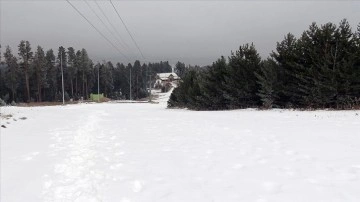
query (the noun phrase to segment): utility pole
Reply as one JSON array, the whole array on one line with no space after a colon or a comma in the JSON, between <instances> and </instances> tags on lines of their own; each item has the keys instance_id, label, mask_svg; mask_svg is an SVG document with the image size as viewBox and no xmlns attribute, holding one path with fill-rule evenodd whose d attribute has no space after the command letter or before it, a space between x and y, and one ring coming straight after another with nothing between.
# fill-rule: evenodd
<instances>
[{"instance_id":1,"label":"utility pole","mask_svg":"<svg viewBox=\"0 0 360 202\"><path fill-rule=\"evenodd\" d=\"M130 100L132 100L132 91L131 87L132 89L132 83L131 85L132 81L131 82L132 77L131 70L132 69L130 66Z\"/></svg>"},{"instance_id":2,"label":"utility pole","mask_svg":"<svg viewBox=\"0 0 360 202\"><path fill-rule=\"evenodd\" d=\"M62 77L62 95L63 105L65 105L64 92L64 80L63 73L62 58L62 52L60 55L61 57L60 62Z\"/></svg>"},{"instance_id":3,"label":"utility pole","mask_svg":"<svg viewBox=\"0 0 360 202\"><path fill-rule=\"evenodd\" d=\"M100 66L98 66L98 102L100 102L100 95L99 90L100 92L99 88L100 90L99 83L99 70Z\"/></svg>"},{"instance_id":4,"label":"utility pole","mask_svg":"<svg viewBox=\"0 0 360 202\"><path fill-rule=\"evenodd\" d=\"M148 75L148 73L149 67L147 66L145 73L146 73L145 78L145 90L147 91Z\"/></svg>"},{"instance_id":5,"label":"utility pole","mask_svg":"<svg viewBox=\"0 0 360 202\"><path fill-rule=\"evenodd\" d=\"M153 101L151 99L151 88L152 90L151 85L151 72L149 75L149 102Z\"/></svg>"}]
</instances>

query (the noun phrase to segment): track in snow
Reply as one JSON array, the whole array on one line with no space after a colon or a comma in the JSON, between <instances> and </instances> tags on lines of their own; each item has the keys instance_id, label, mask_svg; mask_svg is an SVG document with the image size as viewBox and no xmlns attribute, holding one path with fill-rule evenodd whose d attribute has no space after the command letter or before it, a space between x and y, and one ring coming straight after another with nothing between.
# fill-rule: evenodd
<instances>
[{"instance_id":1,"label":"track in snow","mask_svg":"<svg viewBox=\"0 0 360 202\"><path fill-rule=\"evenodd\" d=\"M78 202L107 201L133 202L138 201L283 201L358 201L360 197L360 122L359 111L324 111L304 112L275 110L269 111L243 110L212 112L195 112L183 110L167 110L164 104L115 104L88 104L54 107L17 108L13 107L4 109L16 115L29 117L26 121L12 122L7 129L1 131L2 142L1 149L1 180L2 190L1 201L74 201Z\"/></svg>"}]
</instances>

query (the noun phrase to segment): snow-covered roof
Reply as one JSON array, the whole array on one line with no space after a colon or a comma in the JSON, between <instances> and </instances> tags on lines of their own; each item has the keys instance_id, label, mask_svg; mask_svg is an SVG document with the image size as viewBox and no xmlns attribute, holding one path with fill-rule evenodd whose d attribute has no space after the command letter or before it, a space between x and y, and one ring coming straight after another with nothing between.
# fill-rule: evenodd
<instances>
[{"instance_id":1,"label":"snow-covered roof","mask_svg":"<svg viewBox=\"0 0 360 202\"><path fill-rule=\"evenodd\" d=\"M171 76L174 78L172 79L180 79L180 77L175 73L158 73L157 76L159 78L162 80L167 79Z\"/></svg>"}]
</instances>

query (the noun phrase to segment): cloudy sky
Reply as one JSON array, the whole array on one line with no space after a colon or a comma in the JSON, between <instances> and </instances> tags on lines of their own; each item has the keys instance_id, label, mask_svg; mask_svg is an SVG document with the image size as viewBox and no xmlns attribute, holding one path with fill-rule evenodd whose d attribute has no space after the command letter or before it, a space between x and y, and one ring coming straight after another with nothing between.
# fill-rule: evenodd
<instances>
[{"instance_id":1,"label":"cloudy sky","mask_svg":"<svg viewBox=\"0 0 360 202\"><path fill-rule=\"evenodd\" d=\"M221 55L228 56L231 50L236 50L241 44L254 42L261 56L266 58L275 47L277 41L281 41L286 33L290 32L298 36L314 21L320 24L331 22L338 24L342 18L347 18L354 30L360 22L360 1L241 1L112 1L131 32L143 53L146 59L142 58L118 17L109 1L102 0L94 1L69 1L129 59L125 58L98 33L64 0L41 1L27 0L0 0L1 11L0 22L1 45L10 45L15 52L20 40L29 40L34 50L38 44L45 49L56 49L60 46L87 49L91 58L95 61L110 60L115 62L119 61L125 63L138 59L145 62L149 61L168 60L173 64L179 60L189 64L207 65L211 63ZM101 18L104 24L97 18L94 12ZM105 17L99 8L104 11ZM109 25L106 16L111 23Z\"/></svg>"}]
</instances>

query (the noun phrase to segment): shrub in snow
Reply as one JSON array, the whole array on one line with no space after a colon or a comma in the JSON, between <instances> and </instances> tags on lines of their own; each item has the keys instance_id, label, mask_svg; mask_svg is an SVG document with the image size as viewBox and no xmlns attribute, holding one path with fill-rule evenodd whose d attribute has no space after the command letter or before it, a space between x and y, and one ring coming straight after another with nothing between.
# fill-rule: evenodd
<instances>
[{"instance_id":1,"label":"shrub in snow","mask_svg":"<svg viewBox=\"0 0 360 202\"><path fill-rule=\"evenodd\" d=\"M0 98L0 106L6 106L6 102Z\"/></svg>"},{"instance_id":2,"label":"shrub in snow","mask_svg":"<svg viewBox=\"0 0 360 202\"><path fill-rule=\"evenodd\" d=\"M65 91L64 93L64 97L65 101L70 101L70 97L68 93L68 92Z\"/></svg>"},{"instance_id":3,"label":"shrub in snow","mask_svg":"<svg viewBox=\"0 0 360 202\"><path fill-rule=\"evenodd\" d=\"M8 93L4 96L3 97L3 101L7 103L8 103L10 97Z\"/></svg>"}]
</instances>

